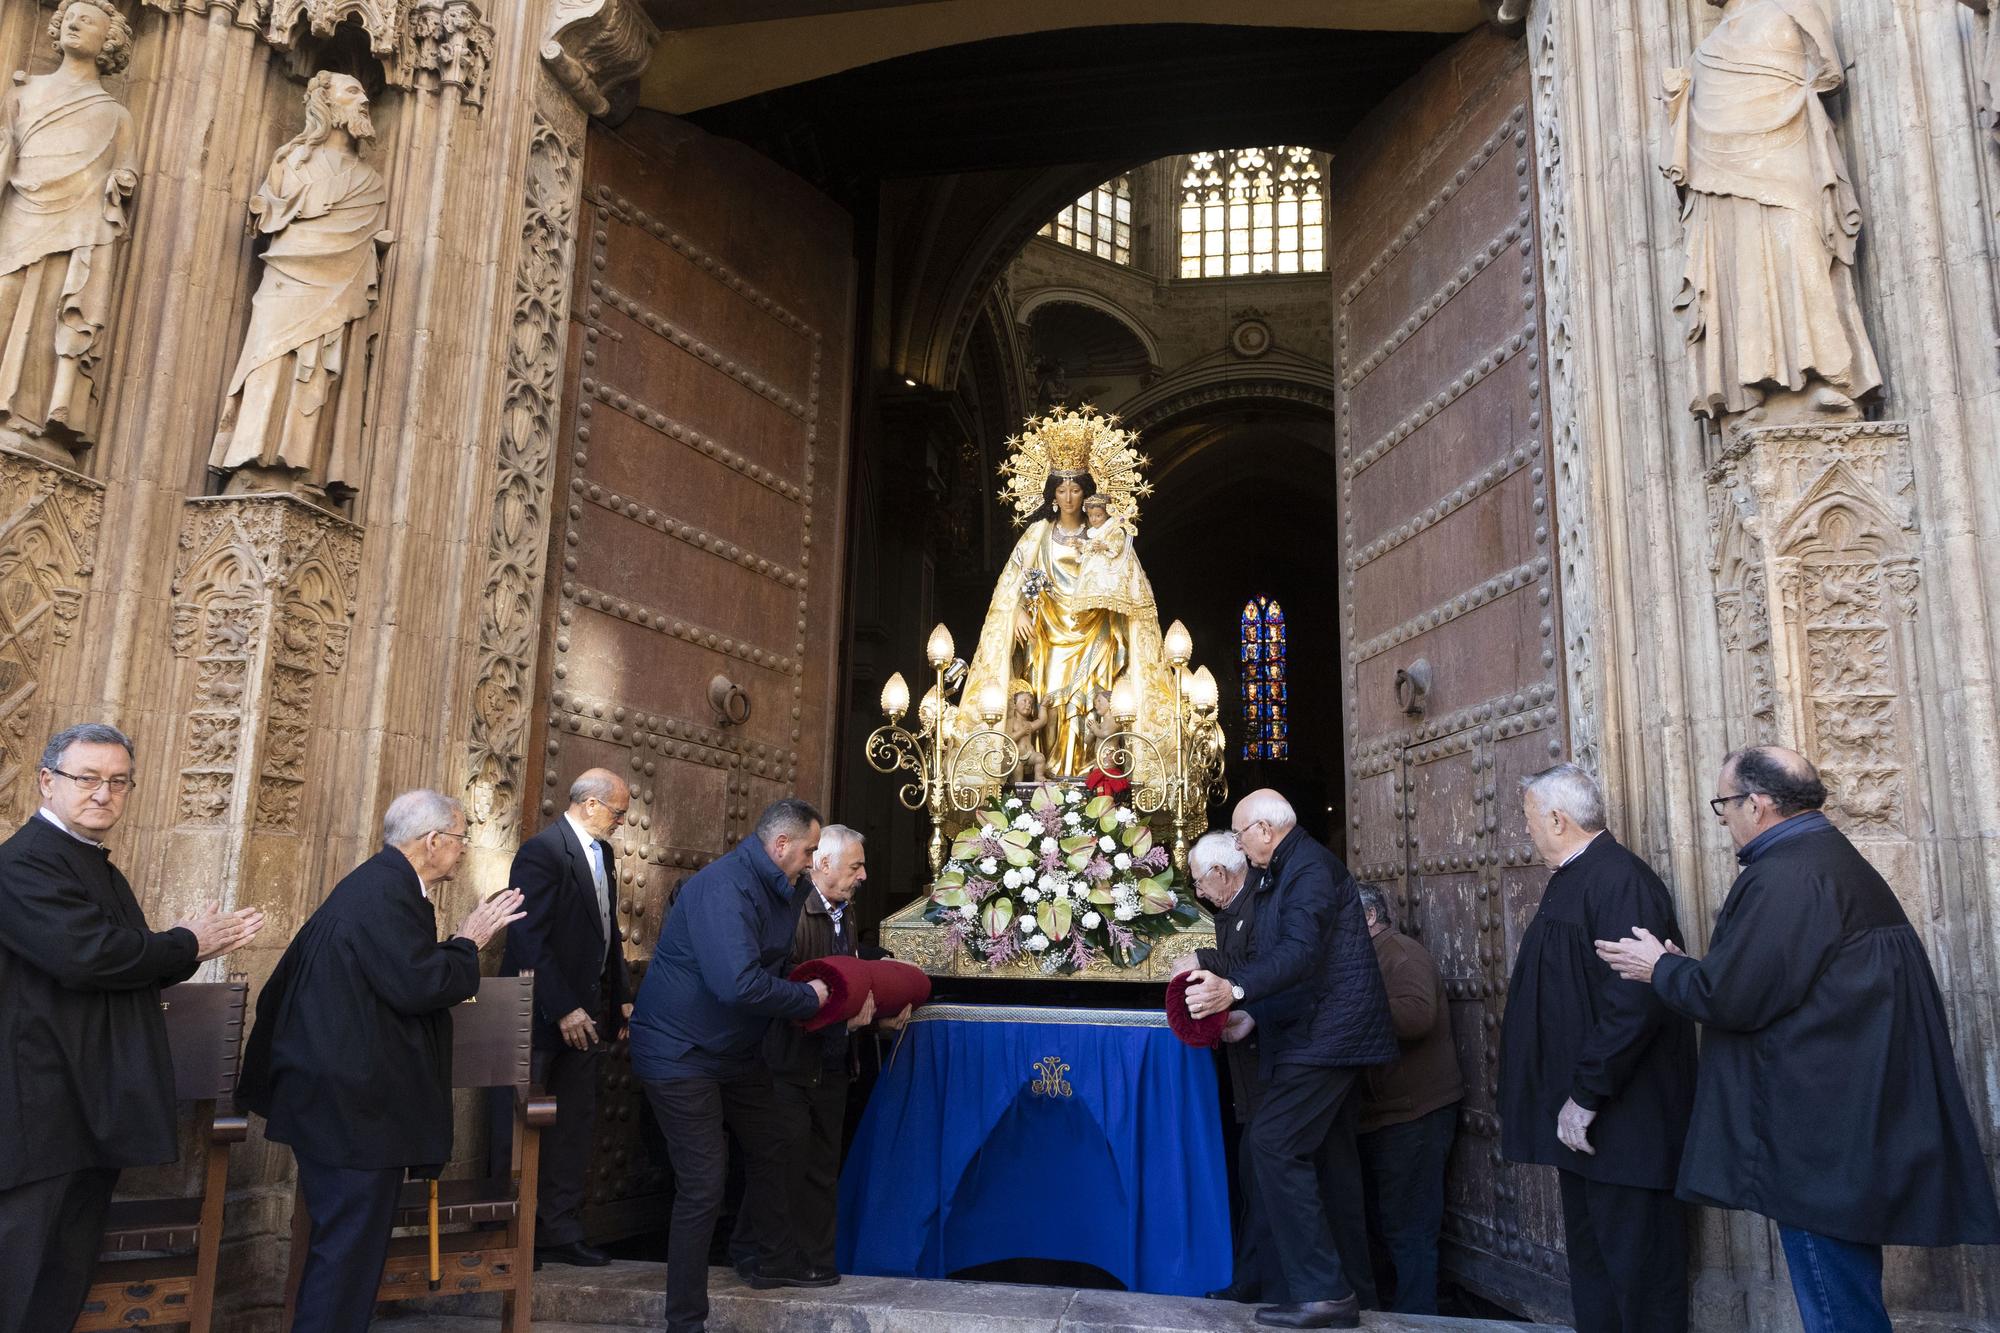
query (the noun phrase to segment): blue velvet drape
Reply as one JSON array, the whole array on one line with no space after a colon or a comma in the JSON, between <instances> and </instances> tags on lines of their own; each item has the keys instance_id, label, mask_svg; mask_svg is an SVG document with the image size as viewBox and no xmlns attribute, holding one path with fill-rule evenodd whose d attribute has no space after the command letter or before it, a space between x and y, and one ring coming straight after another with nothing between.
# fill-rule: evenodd
<instances>
[{"instance_id":1,"label":"blue velvet drape","mask_svg":"<svg viewBox=\"0 0 2000 1333\"><path fill-rule=\"evenodd\" d=\"M1093 1263L1134 1291L1194 1295L1228 1284L1231 1274L1229 1206L1213 1057L1177 1042L1158 1013L932 1005L914 1020L861 1121L840 1182L839 1264L843 1272L932 1278L1000 1259L1047 1259ZM1054 1073L1055 1086L1032 1086Z\"/></svg>"}]
</instances>

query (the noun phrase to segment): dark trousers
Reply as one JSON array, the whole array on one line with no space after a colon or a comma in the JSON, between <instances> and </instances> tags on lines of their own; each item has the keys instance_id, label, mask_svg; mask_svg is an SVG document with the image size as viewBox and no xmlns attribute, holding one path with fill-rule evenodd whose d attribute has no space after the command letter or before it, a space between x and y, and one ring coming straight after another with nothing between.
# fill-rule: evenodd
<instances>
[{"instance_id":1,"label":"dark trousers","mask_svg":"<svg viewBox=\"0 0 2000 1333\"><path fill-rule=\"evenodd\" d=\"M1386 1257L1393 1280L1383 1287L1382 1308L1403 1313L1436 1314L1437 1306L1438 1239L1444 1212L1446 1167L1456 1128L1457 1102L1400 1124L1387 1126L1357 1136L1362 1164L1369 1233Z\"/></svg>"},{"instance_id":2,"label":"dark trousers","mask_svg":"<svg viewBox=\"0 0 2000 1333\"><path fill-rule=\"evenodd\" d=\"M403 1168L365 1169L330 1166L295 1153L299 1182L310 1223L308 1248L298 1291L291 1333L365 1333L371 1322L389 1247L396 1197L404 1175Z\"/></svg>"},{"instance_id":3,"label":"dark trousers","mask_svg":"<svg viewBox=\"0 0 2000 1333\"><path fill-rule=\"evenodd\" d=\"M779 1081L775 1086L775 1104L788 1152L787 1197L793 1253L780 1259L830 1271L836 1266L837 1194L843 1132L850 1080L845 1068L826 1071L816 1085Z\"/></svg>"},{"instance_id":4,"label":"dark trousers","mask_svg":"<svg viewBox=\"0 0 2000 1333\"><path fill-rule=\"evenodd\" d=\"M1234 1259L1232 1283L1246 1302L1283 1301L1285 1288L1282 1274L1278 1267L1269 1225L1259 1198L1250 1136L1246 1125L1238 1144L1239 1205L1234 1228Z\"/></svg>"},{"instance_id":5,"label":"dark trousers","mask_svg":"<svg viewBox=\"0 0 2000 1333\"><path fill-rule=\"evenodd\" d=\"M557 1121L540 1135L535 1239L537 1247L565 1245L584 1240L581 1212L585 1201L599 1081L606 1048L602 1043L582 1051L567 1046L532 1051L531 1081L557 1101ZM515 1099L513 1087L493 1088L489 1098L491 1137L490 1171L497 1177L510 1172Z\"/></svg>"},{"instance_id":6,"label":"dark trousers","mask_svg":"<svg viewBox=\"0 0 2000 1333\"><path fill-rule=\"evenodd\" d=\"M728 1079L700 1078L643 1081L663 1136L675 1176L666 1286L665 1319L669 1333L692 1333L705 1327L709 1254L723 1201L727 1162L726 1130L734 1133L742 1152L746 1188L736 1234L748 1256L763 1264L777 1257L785 1245L786 1173L787 1153L768 1069L759 1068Z\"/></svg>"},{"instance_id":7,"label":"dark trousers","mask_svg":"<svg viewBox=\"0 0 2000 1333\"><path fill-rule=\"evenodd\" d=\"M1575 1333L1684 1333L1688 1326L1686 1218L1672 1191L1598 1182L1559 1168L1558 1175L1564 1218Z\"/></svg>"},{"instance_id":8,"label":"dark trousers","mask_svg":"<svg viewBox=\"0 0 2000 1333\"><path fill-rule=\"evenodd\" d=\"M1366 1226L1354 1132L1356 1070L1284 1064L1278 1068L1264 1092L1248 1130L1255 1185L1288 1302L1336 1300L1355 1294L1372 1304L1372 1283L1367 1274ZM1343 1256L1351 1256L1355 1283L1343 1270Z\"/></svg>"},{"instance_id":9,"label":"dark trousers","mask_svg":"<svg viewBox=\"0 0 2000 1333\"><path fill-rule=\"evenodd\" d=\"M1886 1311L1882 1286L1882 1246L1848 1242L1793 1227L1780 1226L1779 1231L1805 1333L1890 1333L1891 1324Z\"/></svg>"},{"instance_id":10,"label":"dark trousers","mask_svg":"<svg viewBox=\"0 0 2000 1333\"><path fill-rule=\"evenodd\" d=\"M0 1333L67 1333L84 1303L98 1256L107 1212L119 1171L93 1168L63 1174L0 1190Z\"/></svg>"}]
</instances>

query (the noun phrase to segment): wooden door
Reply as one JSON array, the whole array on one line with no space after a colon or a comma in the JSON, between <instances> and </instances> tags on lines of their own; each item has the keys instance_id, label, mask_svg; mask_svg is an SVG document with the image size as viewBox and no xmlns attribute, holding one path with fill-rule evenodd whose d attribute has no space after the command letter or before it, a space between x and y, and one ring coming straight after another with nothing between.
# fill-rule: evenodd
<instances>
[{"instance_id":1,"label":"wooden door","mask_svg":"<svg viewBox=\"0 0 2000 1333\"><path fill-rule=\"evenodd\" d=\"M750 150L659 114L640 112L619 129L590 128L564 409L538 696L543 743L531 776L531 829L558 815L573 775L596 764L624 773L635 786L629 821L616 835L621 935L637 981L652 951L670 895L689 874L735 845L770 800L792 793L818 801L829 791L837 702L854 270L849 216L804 184ZM663 1176L657 1154L642 1141L640 1093L621 1047L607 1064L586 1204L586 1226L598 1239L657 1227Z\"/></svg>"},{"instance_id":2,"label":"wooden door","mask_svg":"<svg viewBox=\"0 0 2000 1333\"><path fill-rule=\"evenodd\" d=\"M1451 1278L1533 1315L1568 1316L1566 1274L1553 1172L1502 1164L1495 1107L1499 1024L1511 962L1545 881L1520 820L1517 779L1566 756L1548 435L1543 410L1543 338L1528 76L1521 44L1478 32L1426 67L1351 138L1328 172L1339 373L1341 596L1348 712L1350 849L1357 874L1390 887L1402 920L1432 952L1445 975L1467 1091L1451 1163L1442 1263Z\"/></svg>"}]
</instances>

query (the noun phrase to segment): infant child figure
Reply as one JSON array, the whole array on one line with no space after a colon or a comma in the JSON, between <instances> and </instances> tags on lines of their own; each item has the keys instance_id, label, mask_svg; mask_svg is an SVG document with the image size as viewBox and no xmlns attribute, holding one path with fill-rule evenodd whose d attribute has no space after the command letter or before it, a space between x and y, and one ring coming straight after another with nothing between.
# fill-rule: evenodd
<instances>
[{"instance_id":1,"label":"infant child figure","mask_svg":"<svg viewBox=\"0 0 2000 1333\"><path fill-rule=\"evenodd\" d=\"M1005 725L1006 734L1015 744L1019 758L1015 778L1032 782L1046 782L1048 762L1041 745L1041 735L1049 719L1048 711L1031 690L1016 690L1012 697L1010 713Z\"/></svg>"}]
</instances>

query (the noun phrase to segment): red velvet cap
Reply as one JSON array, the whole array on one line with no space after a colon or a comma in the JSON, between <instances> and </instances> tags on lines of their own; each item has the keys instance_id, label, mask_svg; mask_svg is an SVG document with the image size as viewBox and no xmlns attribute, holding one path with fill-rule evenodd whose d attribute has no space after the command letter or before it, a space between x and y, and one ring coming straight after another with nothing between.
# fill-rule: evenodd
<instances>
[{"instance_id":1,"label":"red velvet cap","mask_svg":"<svg viewBox=\"0 0 2000 1333\"><path fill-rule=\"evenodd\" d=\"M1195 1019L1188 1010L1186 994L1193 972L1189 971L1174 975L1168 982L1165 1004L1170 1030L1185 1044L1196 1047L1211 1048L1220 1043L1227 1016L1226 1010L1201 1019Z\"/></svg>"}]
</instances>

